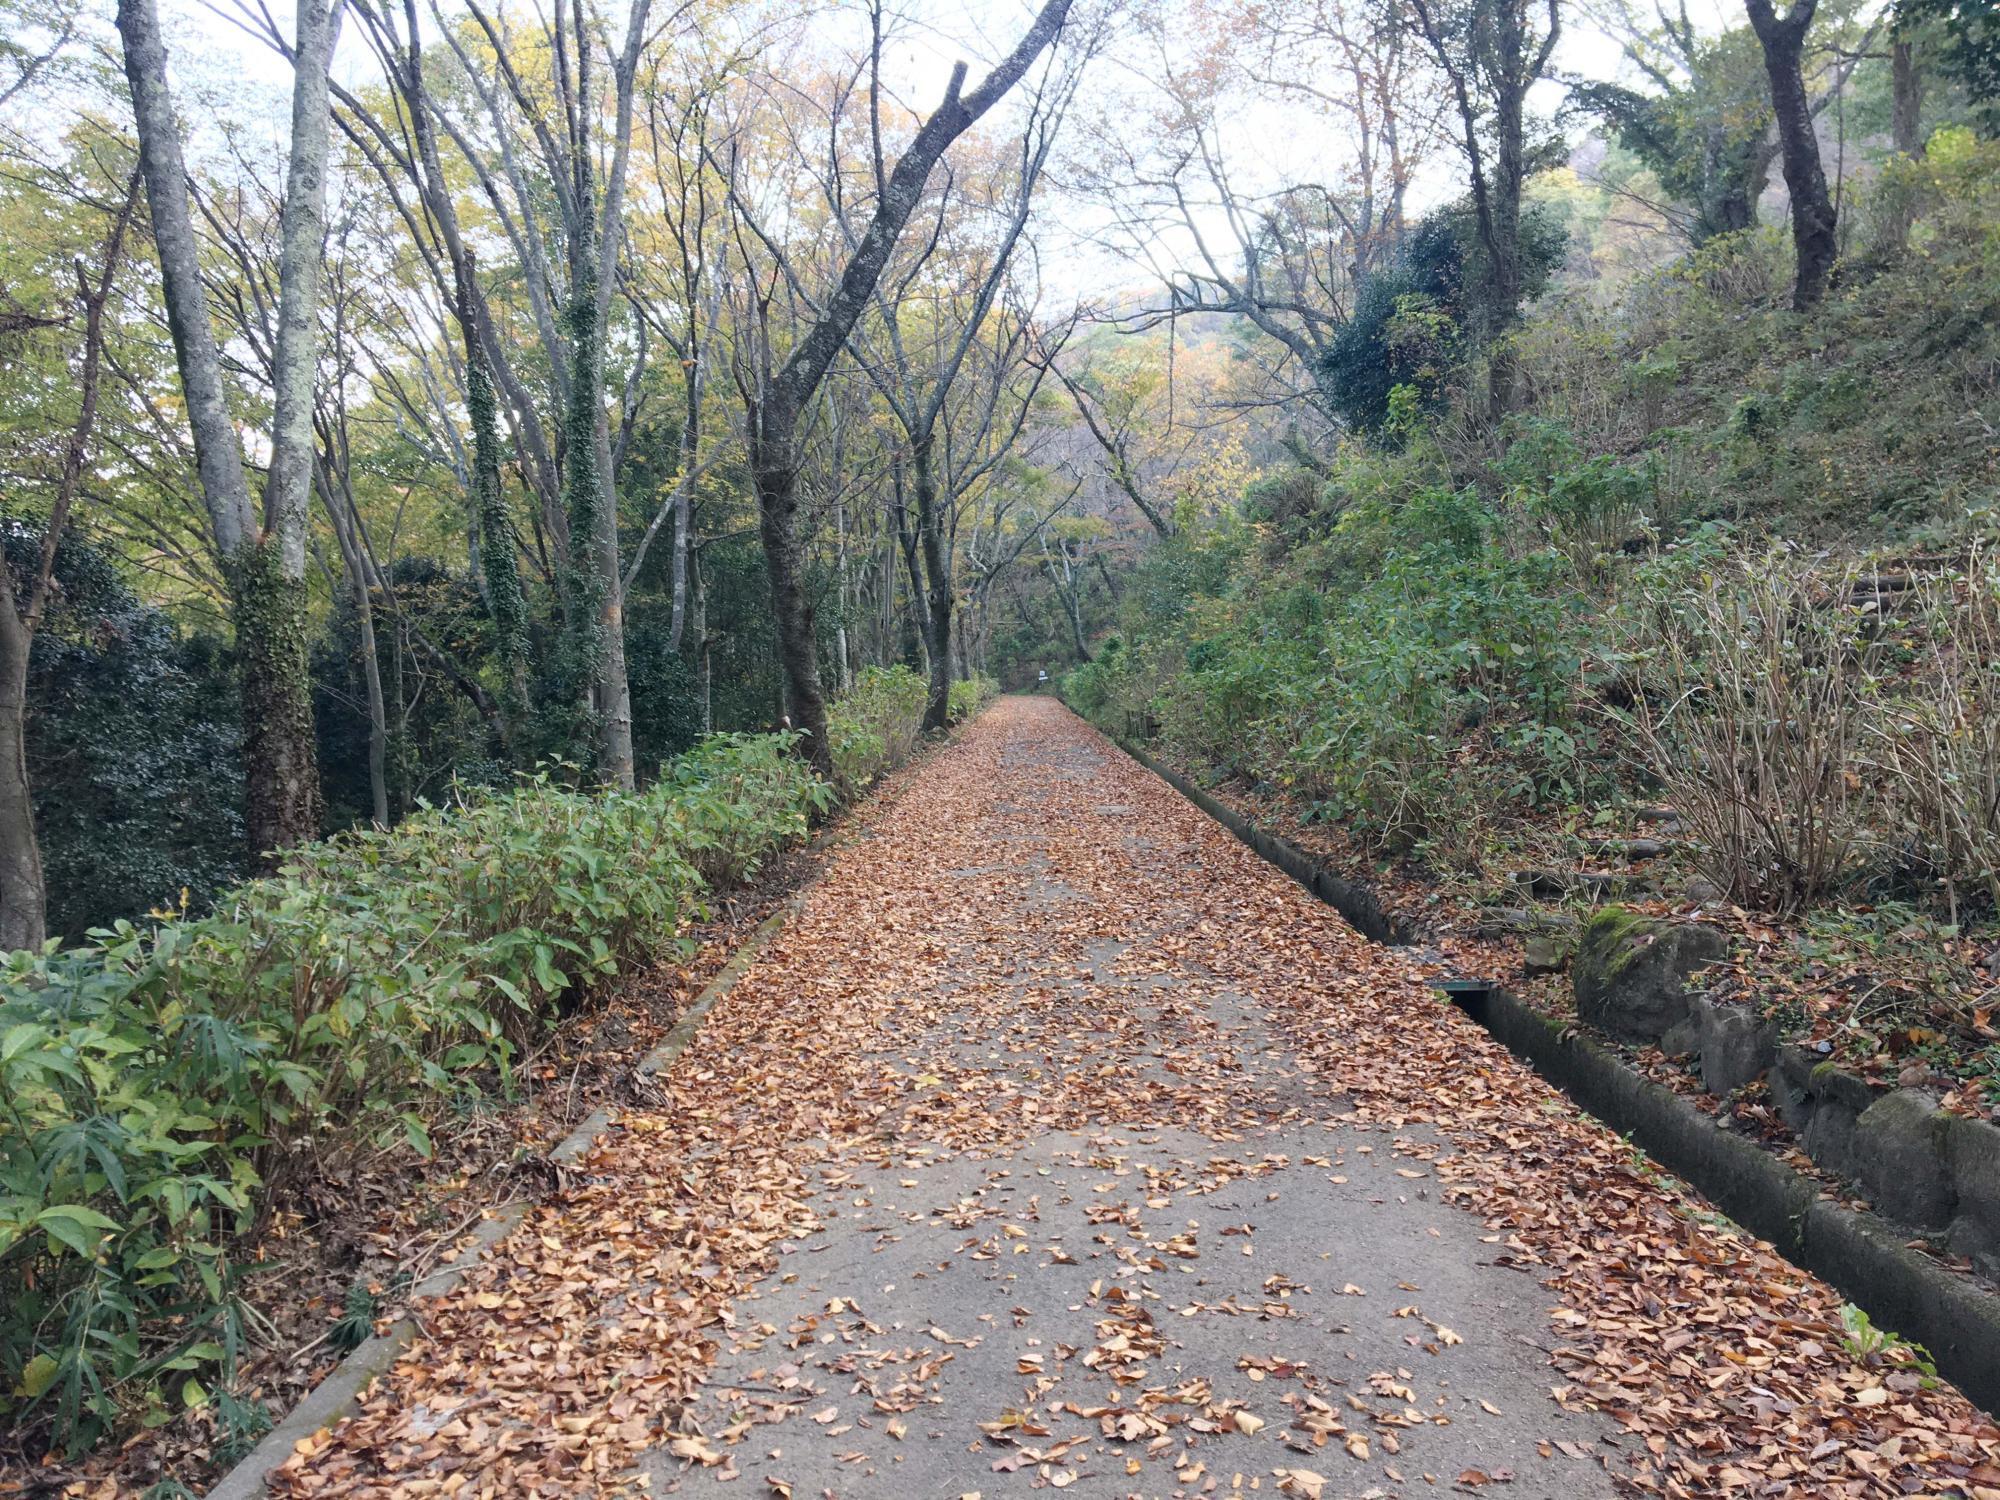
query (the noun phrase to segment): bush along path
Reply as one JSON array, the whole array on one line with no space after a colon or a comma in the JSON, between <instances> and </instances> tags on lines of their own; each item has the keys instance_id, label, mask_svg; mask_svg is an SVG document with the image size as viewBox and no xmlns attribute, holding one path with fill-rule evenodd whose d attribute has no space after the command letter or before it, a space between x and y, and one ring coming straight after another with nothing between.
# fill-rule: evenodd
<instances>
[{"instance_id":1,"label":"bush along path","mask_svg":"<svg viewBox=\"0 0 2000 1500\"><path fill-rule=\"evenodd\" d=\"M2000 1494L2000 1430L1904 1348L1844 1326L1838 1296L1704 1208L1431 995L1406 959L1365 940L1052 701L1007 699L936 759L844 850L651 1096L620 1116L560 1187L452 1293L422 1308L426 1332L346 1422L301 1447L272 1481L281 1495L705 1494L994 1497L1048 1487L1093 1496L1261 1493L1329 1497L1507 1486L1513 1494Z\"/></svg>"}]
</instances>

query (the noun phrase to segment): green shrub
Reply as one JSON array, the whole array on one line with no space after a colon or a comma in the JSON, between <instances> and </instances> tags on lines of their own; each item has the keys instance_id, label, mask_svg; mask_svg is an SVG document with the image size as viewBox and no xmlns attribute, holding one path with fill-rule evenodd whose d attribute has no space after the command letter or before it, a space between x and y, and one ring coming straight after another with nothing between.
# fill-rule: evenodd
<instances>
[{"instance_id":1,"label":"green shrub","mask_svg":"<svg viewBox=\"0 0 2000 1500\"><path fill-rule=\"evenodd\" d=\"M1311 578L1267 579L1245 598L1199 601L1180 621L1186 644L1180 671L1143 675L1166 738L1190 759L1296 792L1385 851L1418 848L1454 864L1474 856L1479 825L1498 803L1573 801L1581 779L1572 698L1581 653L1580 605L1562 556L1547 548L1519 555L1505 547L1501 520L1471 491L1430 485L1401 500L1377 495L1359 502L1339 523L1345 587L1328 591ZM1369 572L1358 580L1350 568L1363 557ZM1476 737L1479 755L1463 753Z\"/></svg>"},{"instance_id":2,"label":"green shrub","mask_svg":"<svg viewBox=\"0 0 2000 1500\"><path fill-rule=\"evenodd\" d=\"M827 719L836 786L844 800L854 797L880 776L906 763L921 729L927 694L926 680L908 667L900 664L890 667L869 667L859 674L850 690L832 705Z\"/></svg>"},{"instance_id":3,"label":"green shrub","mask_svg":"<svg viewBox=\"0 0 2000 1500\"><path fill-rule=\"evenodd\" d=\"M1942 893L1955 926L1968 898L2000 913L2000 566L1977 550L1960 576L1950 572L1926 582L1910 600L1917 612L1905 638L1915 660L1897 692L1884 692L1866 702L1869 758L1886 807L1888 830L1908 862L1927 874Z\"/></svg>"},{"instance_id":4,"label":"green shrub","mask_svg":"<svg viewBox=\"0 0 2000 1500\"><path fill-rule=\"evenodd\" d=\"M1569 428L1544 419L1526 418L1513 424L1513 440L1495 472L1508 483L1508 496L1549 546L1563 554L1579 581L1590 586L1608 581L1607 560L1653 532L1657 482L1652 463L1626 464L1605 453L1586 457Z\"/></svg>"},{"instance_id":5,"label":"green shrub","mask_svg":"<svg viewBox=\"0 0 2000 1500\"><path fill-rule=\"evenodd\" d=\"M181 635L167 614L140 602L105 551L70 530L58 550L51 607L34 639L28 681L27 747L37 835L47 881L49 932L72 934L182 898L199 910L243 875L242 786L235 679L221 645L211 637ZM0 546L18 578L32 575L42 539L38 527L14 518L0 524Z\"/></svg>"},{"instance_id":6,"label":"green shrub","mask_svg":"<svg viewBox=\"0 0 2000 1500\"><path fill-rule=\"evenodd\" d=\"M419 814L389 832L354 832L294 852L278 875L236 887L208 917L94 931L84 945L8 955L0 975L0 1393L20 1392L67 1446L87 1443L133 1407L149 1415L207 1401L210 1371L227 1392L246 1319L231 1247L290 1178L341 1149L399 1139L428 1154L427 1119L451 1095L509 1084L517 1045L550 1022L562 997L674 942L709 884L744 877L768 851L800 835L827 792L779 736L716 738L673 763L645 793L607 794L566 789L546 776Z\"/></svg>"},{"instance_id":7,"label":"green shrub","mask_svg":"<svg viewBox=\"0 0 2000 1500\"><path fill-rule=\"evenodd\" d=\"M1108 733L1123 734L1125 712L1142 707L1151 687L1142 683L1137 652L1128 650L1122 638L1115 636L1106 639L1096 659L1074 667L1057 680L1058 695L1067 706Z\"/></svg>"},{"instance_id":8,"label":"green shrub","mask_svg":"<svg viewBox=\"0 0 2000 1500\"><path fill-rule=\"evenodd\" d=\"M989 677L976 676L954 682L950 685L947 712L948 720L954 724L966 722L975 717L998 696L999 688L997 681Z\"/></svg>"},{"instance_id":9,"label":"green shrub","mask_svg":"<svg viewBox=\"0 0 2000 1500\"><path fill-rule=\"evenodd\" d=\"M723 888L749 879L766 853L805 837L811 813L830 804L830 790L812 778L796 753L796 735L724 734L712 736L667 763L649 797L666 798L682 820L681 845L699 875L711 888Z\"/></svg>"}]
</instances>

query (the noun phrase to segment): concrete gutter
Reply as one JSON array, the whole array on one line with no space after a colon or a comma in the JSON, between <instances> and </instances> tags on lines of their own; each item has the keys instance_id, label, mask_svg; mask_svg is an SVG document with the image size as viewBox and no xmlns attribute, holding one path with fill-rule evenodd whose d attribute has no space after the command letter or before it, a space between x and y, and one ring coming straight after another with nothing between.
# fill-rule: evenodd
<instances>
[{"instance_id":1,"label":"concrete gutter","mask_svg":"<svg viewBox=\"0 0 2000 1500\"><path fill-rule=\"evenodd\" d=\"M1117 742L1126 753L1169 784L1262 857L1285 872L1338 912L1357 930L1372 941L1387 945L1401 945L1412 941L1413 934L1406 920L1385 910L1371 889L1335 874L1297 848L1269 834L1171 768L1156 761L1137 746L1121 740Z\"/></svg>"},{"instance_id":2,"label":"concrete gutter","mask_svg":"<svg viewBox=\"0 0 2000 1500\"><path fill-rule=\"evenodd\" d=\"M361 1344L313 1388L259 1443L208 1492L208 1500L255 1500L265 1494L268 1475L288 1459L299 1443L331 1425L354 1408L366 1390L414 1340L420 1330L417 1317L408 1314L386 1331ZM705 1019L800 908L807 894L800 890L765 918L703 989L660 1043L635 1066L634 1077L643 1084L669 1068L697 1035ZM455 1288L481 1256L513 1230L534 1204L525 1198L488 1213L453 1257L410 1288L409 1301L440 1296ZM584 1119L547 1154L558 1165L577 1158L612 1123L610 1111L600 1108Z\"/></svg>"},{"instance_id":3,"label":"concrete gutter","mask_svg":"<svg viewBox=\"0 0 2000 1500\"><path fill-rule=\"evenodd\" d=\"M1460 1002L1460 1008L1586 1111L1630 1139L1753 1234L1770 1242L1786 1258L1836 1287L1882 1328L1926 1348L1940 1373L1989 1413L2000 1412L2000 1299L1907 1244L1905 1235L1873 1213L1858 1211L1823 1196L1822 1186L1751 1140L1724 1129L1677 1092L1643 1077L1577 1028L1542 1015L1516 997L1498 988ZM1408 923L1384 909L1372 891L1320 867L1310 855L1264 831L1134 745L1118 740L1120 747L1379 944L1408 942Z\"/></svg>"}]
</instances>

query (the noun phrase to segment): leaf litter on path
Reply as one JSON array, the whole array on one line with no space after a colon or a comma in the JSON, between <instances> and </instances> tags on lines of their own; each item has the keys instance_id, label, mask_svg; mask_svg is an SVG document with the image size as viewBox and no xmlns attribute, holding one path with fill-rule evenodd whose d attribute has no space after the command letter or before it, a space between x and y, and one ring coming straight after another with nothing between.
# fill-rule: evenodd
<instances>
[{"instance_id":1,"label":"leaf litter on path","mask_svg":"<svg viewBox=\"0 0 2000 1500\"><path fill-rule=\"evenodd\" d=\"M649 1103L620 1117L557 1190L452 1293L423 1306L424 1333L343 1423L302 1447L273 1479L277 1495L591 1495L643 1491L648 1452L773 1493L811 1493L757 1435L802 1414L835 1445L874 1435L895 1412L897 1450L942 1421L973 1438L955 1494L1103 1475L1104 1444L1114 1443L1133 1492L1357 1494L1388 1484L1478 1491L1516 1481L1499 1462L1428 1474L1401 1459L1402 1443L1436 1421L1419 1373L1385 1368L1340 1391L1281 1354L1256 1354L1228 1374L1286 1398L1254 1410L1204 1380L1168 1378L1162 1324L1251 1315L1276 1328L1312 1277L1285 1265L1256 1304L1150 1300L1136 1289L1223 1258L1257 1267L1255 1224L1188 1226L1170 1218L1223 1184L1254 1184L1258 1169L1231 1149L1273 1118L1339 1118L1308 1179L1331 1195L1366 1161L1375 1195L1443 1202L1476 1217L1489 1262L1524 1270L1547 1288L1546 1416L1581 1412L1618 1435L1615 1449L1545 1439L1548 1462L1607 1462L1618 1485L1640 1494L2000 1495L2000 1431L1958 1394L1900 1359L1859 1360L1842 1348L1839 1295L1692 1202L1430 992L1407 959L1373 946L1053 703L1003 699L952 748L922 766L829 866L797 917L725 999ZM830 1220L829 1180L843 1194L841 1232L899 1233L853 1173L875 1168L895 1185L950 1157L995 1158L1066 1131L1092 1133L1093 1229L1117 1274L1093 1279L1072 1336L1009 1359L1022 1396L1009 1410L940 1412L934 1402L952 1362L989 1337L982 1326L891 1332L872 1299L830 1298L795 1332L755 1324L755 1288ZM1016 1206L1001 1214L977 1196L924 1214L960 1236L968 1259L1083 1274ZM1321 1274L1327 1299L1349 1309L1406 1310L1403 1363L1463 1357L1463 1339L1385 1266L1368 1275ZM701 1430L694 1403L720 1352L766 1345L765 1390L725 1427ZM1109 1130L1166 1122L1217 1147L1170 1167L1121 1155ZM802 1355L830 1344L874 1398L813 1384ZM1250 1032L1217 1020L1232 1002L1261 1013L1285 1060L1239 1055ZM1259 1469L1213 1469L1207 1457L1223 1439L1266 1447ZM1163 857L1143 872L1121 840L1137 829ZM1064 1401L1085 1373L1116 1400ZM906 1494L893 1480L856 1477L851 1494ZM1117 984L1118 1003L1078 1005Z\"/></svg>"}]
</instances>

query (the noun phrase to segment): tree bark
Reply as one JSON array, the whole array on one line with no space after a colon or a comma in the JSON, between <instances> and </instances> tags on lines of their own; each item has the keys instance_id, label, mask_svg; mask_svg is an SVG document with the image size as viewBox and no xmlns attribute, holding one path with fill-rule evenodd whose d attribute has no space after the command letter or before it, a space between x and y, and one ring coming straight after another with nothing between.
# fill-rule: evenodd
<instances>
[{"instance_id":1,"label":"tree bark","mask_svg":"<svg viewBox=\"0 0 2000 1500\"><path fill-rule=\"evenodd\" d=\"M1914 160L1924 154L1924 143L1921 131L1922 75L1915 56L1914 43L1905 35L1899 35L1892 41L1892 142L1897 151Z\"/></svg>"},{"instance_id":2,"label":"tree bark","mask_svg":"<svg viewBox=\"0 0 2000 1500\"><path fill-rule=\"evenodd\" d=\"M952 674L953 577L944 534L945 519L939 497L933 444L927 436L911 457L917 503L919 540L927 585L919 599L926 612L926 633L930 654L926 707L922 725L925 731L943 729L948 721L948 703Z\"/></svg>"},{"instance_id":3,"label":"tree bark","mask_svg":"<svg viewBox=\"0 0 2000 1500\"><path fill-rule=\"evenodd\" d=\"M1066 540L1058 537L1056 554L1051 557L1046 532L1041 537L1041 549L1064 606L1071 632L1073 654L1078 663L1092 660L1084 635L1077 583Z\"/></svg>"},{"instance_id":4,"label":"tree bark","mask_svg":"<svg viewBox=\"0 0 2000 1500\"><path fill-rule=\"evenodd\" d=\"M836 686L842 692L848 691L852 684L849 644L848 616L850 600L848 533L844 497L839 487L841 468L841 444L837 435L835 453L836 491L834 500L836 547L836 597L839 614L836 629L835 652Z\"/></svg>"},{"instance_id":5,"label":"tree bark","mask_svg":"<svg viewBox=\"0 0 2000 1500\"><path fill-rule=\"evenodd\" d=\"M371 820L376 828L387 829L391 824L387 766L389 727L368 562L363 547L351 489L342 484L337 495L329 464L322 467L318 477L322 500L333 528L356 617L368 723L367 761L371 799Z\"/></svg>"},{"instance_id":6,"label":"tree bark","mask_svg":"<svg viewBox=\"0 0 2000 1500\"><path fill-rule=\"evenodd\" d=\"M515 542L502 491L497 395L487 350L486 305L477 282L475 257L464 241L437 146L436 129L424 80L420 25L415 0L406 0L407 53L391 69L408 111L424 202L449 261L451 303L464 354L467 415L472 429L471 524L478 541L481 592L494 628L495 645L507 683L507 712L512 718L527 711L530 652L527 605L515 557ZM395 56L395 39L385 15L377 24L385 56Z\"/></svg>"},{"instance_id":7,"label":"tree bark","mask_svg":"<svg viewBox=\"0 0 2000 1500\"><path fill-rule=\"evenodd\" d=\"M306 641L305 529L313 447L312 416L328 146L328 67L338 27L338 1L304 0L299 7L290 144L281 223L279 329L273 367L272 453L260 528L252 511L240 445L229 417L192 227L182 146L167 84L167 61L154 0L119 0L118 18L165 298L213 540L231 592L241 660L247 832L253 861L268 868L276 852L318 836L320 812Z\"/></svg>"},{"instance_id":8,"label":"tree bark","mask_svg":"<svg viewBox=\"0 0 2000 1500\"><path fill-rule=\"evenodd\" d=\"M217 553L224 560L233 557L253 534L254 518L239 443L228 412L191 217L181 139L167 83L167 59L160 33L155 0L119 0L117 19L132 102L155 247L162 275L165 308L186 402L199 479Z\"/></svg>"},{"instance_id":9,"label":"tree bark","mask_svg":"<svg viewBox=\"0 0 2000 1500\"><path fill-rule=\"evenodd\" d=\"M36 830L26 756L27 679L33 635L17 615L10 578L0 581L6 597L0 600L0 950L39 949L45 938L46 886ZM0 558L0 573L11 573L11 566Z\"/></svg>"},{"instance_id":10,"label":"tree bark","mask_svg":"<svg viewBox=\"0 0 2000 1500\"><path fill-rule=\"evenodd\" d=\"M1514 353L1502 338L1518 317L1523 288L1519 228L1527 161L1525 131L1527 94L1546 72L1561 31L1561 0L1546 0L1546 23L1531 52L1527 0L1481 0L1460 23L1465 29L1461 50L1454 46L1453 19L1435 0L1410 0L1417 27L1450 84L1459 117L1462 146L1467 157L1477 233L1486 258L1482 339L1490 349L1488 389L1489 416L1496 423L1512 406L1515 371ZM1482 119L1491 111L1493 146L1490 169L1481 137Z\"/></svg>"},{"instance_id":11,"label":"tree bark","mask_svg":"<svg viewBox=\"0 0 2000 1500\"><path fill-rule=\"evenodd\" d=\"M605 342L632 125L632 98L638 58L650 8L649 0L639 0L628 19L625 44L612 66L617 105L611 157L601 202L597 196L588 115L595 107L588 63L593 43L580 3L574 4L575 94L570 103L573 135L569 152L572 183L567 225L571 275L569 325L572 354L565 440L565 474L573 556L581 573L588 570L591 622L577 621L578 628L588 630L595 707L600 720L602 772L610 784L629 792L636 783L630 695L623 630L623 586L614 473L603 394ZM558 4L556 42L560 59L562 6Z\"/></svg>"},{"instance_id":12,"label":"tree bark","mask_svg":"<svg viewBox=\"0 0 2000 1500\"><path fill-rule=\"evenodd\" d=\"M1794 0L1782 18L1776 14L1770 0L1746 0L1748 15L1762 49L1780 144L1783 172L1790 199L1796 265L1793 310L1806 312L1824 297L1837 254L1836 219L1816 139L1812 107L1803 78L1804 42L1816 10L1817 0Z\"/></svg>"},{"instance_id":13,"label":"tree bark","mask_svg":"<svg viewBox=\"0 0 2000 1500\"><path fill-rule=\"evenodd\" d=\"M706 587L698 556L690 555L692 606L692 620L698 658L702 734L706 736L714 732L713 699L712 640L708 632L707 601Z\"/></svg>"}]
</instances>

